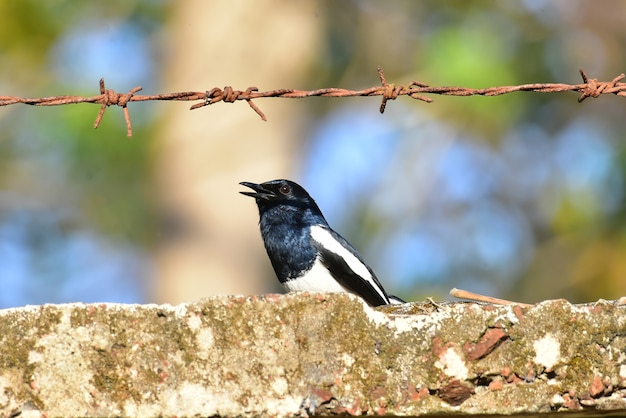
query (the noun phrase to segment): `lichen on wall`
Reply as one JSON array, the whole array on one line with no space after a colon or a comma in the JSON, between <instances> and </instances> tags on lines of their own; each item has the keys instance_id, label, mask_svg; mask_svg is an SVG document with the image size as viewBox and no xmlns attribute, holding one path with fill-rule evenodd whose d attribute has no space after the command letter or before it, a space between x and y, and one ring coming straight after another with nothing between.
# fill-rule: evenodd
<instances>
[{"instance_id":1,"label":"lichen on wall","mask_svg":"<svg viewBox=\"0 0 626 418\"><path fill-rule=\"evenodd\" d=\"M560 411L626 411L626 307L606 300L587 305L572 305L564 301L548 301L532 307L482 305L471 303L418 303L373 309L352 295L304 294L216 297L178 306L159 305L73 304L18 308L0 311L0 410L4 417L17 412L45 413L49 416L186 416L197 415L254 416L259 415L298 416L314 414L398 414L405 415L538 413Z\"/></svg>"}]
</instances>

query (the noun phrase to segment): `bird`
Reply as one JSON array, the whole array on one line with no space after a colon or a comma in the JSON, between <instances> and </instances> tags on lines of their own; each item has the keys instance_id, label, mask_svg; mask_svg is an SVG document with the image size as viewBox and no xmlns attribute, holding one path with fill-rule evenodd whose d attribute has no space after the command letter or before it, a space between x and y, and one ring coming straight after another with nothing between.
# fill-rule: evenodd
<instances>
[{"instance_id":1,"label":"bird","mask_svg":"<svg viewBox=\"0 0 626 418\"><path fill-rule=\"evenodd\" d=\"M239 192L255 199L259 212L259 225L265 248L277 277L283 286L289 291L327 292L338 293L348 292L358 296L371 306L376 306L406 303L401 299L387 293L372 270L348 241L330 227L315 201L303 187L292 181L283 178L262 183L243 182L238 183L253 190Z\"/></svg>"}]
</instances>

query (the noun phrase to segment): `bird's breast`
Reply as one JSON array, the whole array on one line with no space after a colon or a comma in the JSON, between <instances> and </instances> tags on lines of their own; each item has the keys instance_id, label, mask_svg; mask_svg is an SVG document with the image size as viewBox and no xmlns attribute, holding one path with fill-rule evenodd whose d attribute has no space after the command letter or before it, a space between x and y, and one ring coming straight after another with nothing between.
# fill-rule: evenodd
<instances>
[{"instance_id":1,"label":"bird's breast","mask_svg":"<svg viewBox=\"0 0 626 418\"><path fill-rule=\"evenodd\" d=\"M261 222L261 231L266 250L276 274L280 282L284 283L289 280L301 277L304 273L312 268L317 256L315 248L310 243L311 238L307 228L299 227L294 227L288 224L275 224L268 222Z\"/></svg>"}]
</instances>

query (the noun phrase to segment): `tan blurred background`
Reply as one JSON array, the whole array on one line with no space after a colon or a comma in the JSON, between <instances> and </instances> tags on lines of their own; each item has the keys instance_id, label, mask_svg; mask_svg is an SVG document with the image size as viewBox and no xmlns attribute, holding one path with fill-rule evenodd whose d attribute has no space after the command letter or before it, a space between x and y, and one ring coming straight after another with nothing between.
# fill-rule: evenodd
<instances>
[{"instance_id":1,"label":"tan blurred background","mask_svg":"<svg viewBox=\"0 0 626 418\"><path fill-rule=\"evenodd\" d=\"M266 124L243 102L190 112L184 106L169 109L159 132L157 169L161 204L168 213L186 226L186 232L162 245L157 258L157 280L153 295L156 301L174 303L214 294L245 294L266 292L272 288L259 269L265 256L256 222L256 205L236 192L240 181L262 182L270 179L290 177L298 144L303 135L305 108L283 100L264 100L258 103L270 120ZM316 8L313 2L298 4L285 1L251 2L206 2L197 0L179 3L171 17L169 33L175 40L168 41L171 48L166 61L168 65L164 86L167 91L201 90L210 86L229 86L243 90L250 86L302 86L319 46L321 29L315 18Z\"/></svg>"}]
</instances>

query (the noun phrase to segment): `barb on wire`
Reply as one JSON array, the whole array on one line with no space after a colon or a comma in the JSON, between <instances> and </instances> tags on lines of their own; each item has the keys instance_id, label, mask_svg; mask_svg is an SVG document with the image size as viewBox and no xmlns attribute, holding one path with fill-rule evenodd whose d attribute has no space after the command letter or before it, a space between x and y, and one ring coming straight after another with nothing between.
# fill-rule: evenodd
<instances>
[{"instance_id":1,"label":"barb on wire","mask_svg":"<svg viewBox=\"0 0 626 418\"><path fill-rule=\"evenodd\" d=\"M142 87L138 86L133 88L126 94L119 94L112 90L106 90L104 80L102 77L99 82L100 87L101 99L96 103L101 103L101 107L94 123L94 129L97 129L104 115L105 110L108 106L115 105L122 107L127 128L127 136L132 136L132 129L129 112L126 104L131 100L135 93L142 90Z\"/></svg>"},{"instance_id":2,"label":"barb on wire","mask_svg":"<svg viewBox=\"0 0 626 418\"><path fill-rule=\"evenodd\" d=\"M121 93L105 88L104 79L100 80L100 95L88 97L74 96L59 96L39 98L25 98L9 96L0 96L0 106L6 106L20 103L37 106L52 106L82 103L94 103L102 105L94 123L94 128L98 127L108 107L114 105L122 107L127 128L127 135L132 137L132 129L128 107L129 102L162 100L167 101L200 101L190 107L190 111L220 102L231 103L244 99L252 109L260 116L263 121L267 120L266 115L254 104L253 99L274 97L279 98L332 97L383 96L379 112L384 113L388 100L394 100L401 96L407 96L413 99L429 103L434 100L424 95L472 96L476 95L495 96L521 91L527 91L549 93L571 91L581 93L577 100L581 102L590 97L596 98L603 94L612 94L626 97L626 83L620 82L626 75L621 74L606 83L588 77L583 68L579 70L583 83L574 85L559 83L540 83L511 86L501 86L479 89L461 87L441 86L433 87L414 80L407 86L388 83L381 67L378 66L380 85L360 90L352 90L340 88L327 88L309 91L292 89L282 89L260 92L257 87L249 87L245 90L236 90L227 85L222 89L216 87L204 92L180 92L152 95L143 95L135 94L143 89L139 86L135 87L127 93Z\"/></svg>"}]
</instances>

